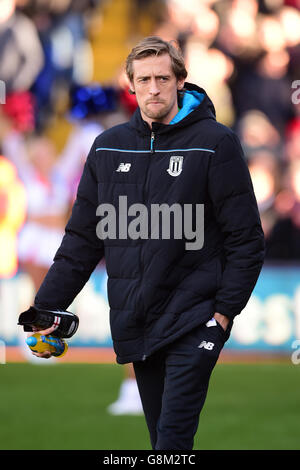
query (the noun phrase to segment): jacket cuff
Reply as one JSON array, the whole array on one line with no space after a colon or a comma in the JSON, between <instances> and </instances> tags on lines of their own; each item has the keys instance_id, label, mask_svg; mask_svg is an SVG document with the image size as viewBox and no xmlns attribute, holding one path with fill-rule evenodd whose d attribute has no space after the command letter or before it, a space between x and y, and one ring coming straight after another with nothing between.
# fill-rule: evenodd
<instances>
[{"instance_id":1,"label":"jacket cuff","mask_svg":"<svg viewBox=\"0 0 300 470\"><path fill-rule=\"evenodd\" d=\"M226 307L226 305L220 303L216 303L215 306L215 312L217 312L227 317L231 320L233 320L235 316L239 314L241 312L234 313Z\"/></svg>"}]
</instances>

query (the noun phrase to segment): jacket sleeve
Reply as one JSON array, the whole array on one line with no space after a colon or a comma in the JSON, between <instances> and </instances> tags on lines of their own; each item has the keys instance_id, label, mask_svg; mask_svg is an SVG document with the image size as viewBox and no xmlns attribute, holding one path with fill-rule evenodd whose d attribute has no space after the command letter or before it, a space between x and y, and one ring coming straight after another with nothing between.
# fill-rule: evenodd
<instances>
[{"instance_id":1,"label":"jacket sleeve","mask_svg":"<svg viewBox=\"0 0 300 470\"><path fill-rule=\"evenodd\" d=\"M104 252L103 243L96 235L96 228L97 222L96 211L98 198L97 189L97 183L93 161L95 144L94 143L87 158L79 185L76 200L73 207L71 216L66 226L65 233L60 246L54 258L54 261L36 295L34 304L38 307L61 309L64 310L70 305L76 296L84 286L91 274L102 257Z\"/></svg>"},{"instance_id":2,"label":"jacket sleeve","mask_svg":"<svg viewBox=\"0 0 300 470\"><path fill-rule=\"evenodd\" d=\"M223 268L221 284L217 292L215 300L215 311L232 318L243 310L247 303L254 288L263 264L265 248L264 236L262 228L256 200L248 168L243 156L243 152L239 141L235 134L230 131L220 142L210 163L208 182L209 193L213 205L215 217L223 236L223 249L225 261Z\"/></svg>"}]
</instances>

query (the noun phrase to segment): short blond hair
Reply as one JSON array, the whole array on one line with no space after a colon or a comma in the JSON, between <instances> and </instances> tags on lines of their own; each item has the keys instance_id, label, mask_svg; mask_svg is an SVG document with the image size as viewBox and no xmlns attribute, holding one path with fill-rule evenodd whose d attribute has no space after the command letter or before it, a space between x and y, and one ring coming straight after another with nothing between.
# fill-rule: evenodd
<instances>
[{"instance_id":1,"label":"short blond hair","mask_svg":"<svg viewBox=\"0 0 300 470\"><path fill-rule=\"evenodd\" d=\"M154 55L158 55L169 54L171 59L172 69L175 75L178 80L187 78L187 71L185 67L184 59L180 49L174 46L171 41L169 42L164 40L157 36L151 36L143 39L134 47L128 56L126 60L126 73L129 80L132 81L133 79L133 61L145 58Z\"/></svg>"}]
</instances>

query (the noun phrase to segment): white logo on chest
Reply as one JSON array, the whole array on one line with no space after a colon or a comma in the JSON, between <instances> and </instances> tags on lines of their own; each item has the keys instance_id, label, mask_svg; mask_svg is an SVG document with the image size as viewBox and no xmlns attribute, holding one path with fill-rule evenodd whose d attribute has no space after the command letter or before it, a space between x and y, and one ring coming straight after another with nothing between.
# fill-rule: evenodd
<instances>
[{"instance_id":1,"label":"white logo on chest","mask_svg":"<svg viewBox=\"0 0 300 470\"><path fill-rule=\"evenodd\" d=\"M182 171L183 161L183 156L171 156L170 158L169 167L167 170L168 174L175 177L180 175Z\"/></svg>"},{"instance_id":2,"label":"white logo on chest","mask_svg":"<svg viewBox=\"0 0 300 470\"><path fill-rule=\"evenodd\" d=\"M131 163L120 163L120 164L117 169L116 172L129 172L131 167Z\"/></svg>"}]
</instances>

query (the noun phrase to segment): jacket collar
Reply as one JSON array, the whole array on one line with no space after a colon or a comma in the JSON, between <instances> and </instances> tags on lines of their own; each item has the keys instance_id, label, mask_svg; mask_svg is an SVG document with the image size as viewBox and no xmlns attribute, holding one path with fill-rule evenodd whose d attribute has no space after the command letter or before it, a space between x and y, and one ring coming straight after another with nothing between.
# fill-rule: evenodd
<instances>
[{"instance_id":1,"label":"jacket collar","mask_svg":"<svg viewBox=\"0 0 300 470\"><path fill-rule=\"evenodd\" d=\"M154 122L152 124L152 129L150 129L149 124L142 119L139 107L136 110L130 120L129 124L141 133L149 135L151 130L159 134L171 131L176 128L184 127L194 122L204 119L216 119L216 115L214 106L204 89L185 81L183 92L179 92L179 105L181 109L169 124L165 124Z\"/></svg>"}]
</instances>

